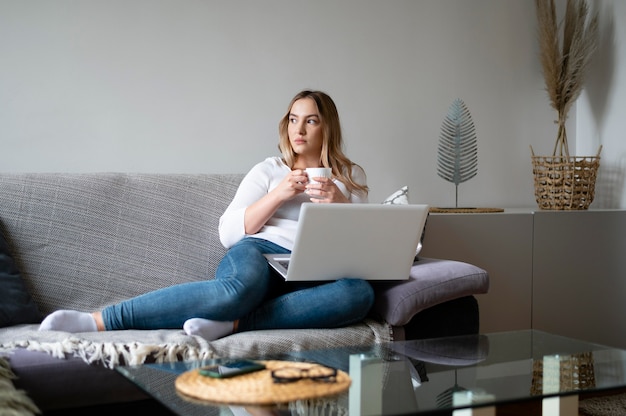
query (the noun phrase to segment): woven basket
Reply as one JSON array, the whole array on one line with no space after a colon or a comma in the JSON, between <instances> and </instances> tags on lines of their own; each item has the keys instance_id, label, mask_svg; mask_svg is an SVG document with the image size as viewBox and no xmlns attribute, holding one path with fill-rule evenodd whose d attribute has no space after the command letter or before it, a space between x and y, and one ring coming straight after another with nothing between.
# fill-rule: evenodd
<instances>
[{"instance_id":1,"label":"woven basket","mask_svg":"<svg viewBox=\"0 0 626 416\"><path fill-rule=\"evenodd\" d=\"M569 355L553 356L551 362L546 363L545 359L533 360L533 371L530 394L534 396L548 393L565 392L571 392L579 390L587 390L596 387L594 363L593 353L587 352Z\"/></svg>"},{"instance_id":2,"label":"woven basket","mask_svg":"<svg viewBox=\"0 0 626 416\"><path fill-rule=\"evenodd\" d=\"M580 157L574 156L535 156L531 146L535 194L536 201L540 209L549 210L586 210L594 200L596 178L600 162L600 154L602 147L601 145L596 156L584 156Z\"/></svg>"}]
</instances>

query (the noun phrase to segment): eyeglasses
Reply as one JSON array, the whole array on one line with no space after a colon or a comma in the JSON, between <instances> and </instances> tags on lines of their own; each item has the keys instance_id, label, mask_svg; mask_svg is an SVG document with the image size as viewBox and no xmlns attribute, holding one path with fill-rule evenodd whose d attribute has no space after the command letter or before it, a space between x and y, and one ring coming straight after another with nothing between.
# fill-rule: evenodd
<instances>
[{"instance_id":1,"label":"eyeglasses","mask_svg":"<svg viewBox=\"0 0 626 416\"><path fill-rule=\"evenodd\" d=\"M271 376L275 384L276 383L290 383L305 379L309 379L313 381L320 382L332 383L336 382L337 369L314 364L312 366L303 368L295 367L289 367L279 368L271 371Z\"/></svg>"}]
</instances>

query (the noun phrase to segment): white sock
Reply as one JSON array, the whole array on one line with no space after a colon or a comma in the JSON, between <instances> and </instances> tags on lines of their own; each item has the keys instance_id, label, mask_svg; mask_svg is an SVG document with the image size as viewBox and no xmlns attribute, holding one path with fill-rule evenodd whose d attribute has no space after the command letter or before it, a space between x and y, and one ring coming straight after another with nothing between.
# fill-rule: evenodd
<instances>
[{"instance_id":1,"label":"white sock","mask_svg":"<svg viewBox=\"0 0 626 416\"><path fill-rule=\"evenodd\" d=\"M216 321L200 318L191 318L184 322L183 329L187 335L196 335L201 337L208 341L212 341L223 337L232 334L234 330L234 322L230 321Z\"/></svg>"},{"instance_id":2,"label":"white sock","mask_svg":"<svg viewBox=\"0 0 626 416\"><path fill-rule=\"evenodd\" d=\"M82 332L94 332L98 331L96 322L92 315L89 313L70 310L58 310L47 316L42 322L39 328L40 331L48 331L52 330L69 332L73 333Z\"/></svg>"}]
</instances>

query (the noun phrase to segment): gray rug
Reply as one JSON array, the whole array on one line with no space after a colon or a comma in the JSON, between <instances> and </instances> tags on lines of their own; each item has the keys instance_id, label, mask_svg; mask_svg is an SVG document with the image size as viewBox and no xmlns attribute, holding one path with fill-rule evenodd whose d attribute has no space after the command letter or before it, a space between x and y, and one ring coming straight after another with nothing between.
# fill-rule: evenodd
<instances>
[{"instance_id":1,"label":"gray rug","mask_svg":"<svg viewBox=\"0 0 626 416\"><path fill-rule=\"evenodd\" d=\"M581 416L622 416L626 415L626 393L618 394L609 396L597 397L581 400L579 403L579 412Z\"/></svg>"}]
</instances>

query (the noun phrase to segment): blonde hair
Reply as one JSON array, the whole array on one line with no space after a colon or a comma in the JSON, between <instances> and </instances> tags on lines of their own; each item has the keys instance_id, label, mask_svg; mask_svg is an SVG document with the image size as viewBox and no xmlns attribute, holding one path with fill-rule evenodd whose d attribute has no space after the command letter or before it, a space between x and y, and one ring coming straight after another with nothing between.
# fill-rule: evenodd
<instances>
[{"instance_id":1,"label":"blonde hair","mask_svg":"<svg viewBox=\"0 0 626 416\"><path fill-rule=\"evenodd\" d=\"M286 113L279 123L279 149L287 166L293 169L297 156L289 142L288 132L289 116L293 105L298 99L309 98L315 101L319 114L323 130L322 134L323 140L320 158L320 165L332 169L333 176L344 184L350 193L360 192L366 195L368 191L367 185L357 183L353 180L352 173L354 167L361 168L350 160L343 152L343 140L338 112L334 101L325 92L304 90L295 95L289 105Z\"/></svg>"}]
</instances>

